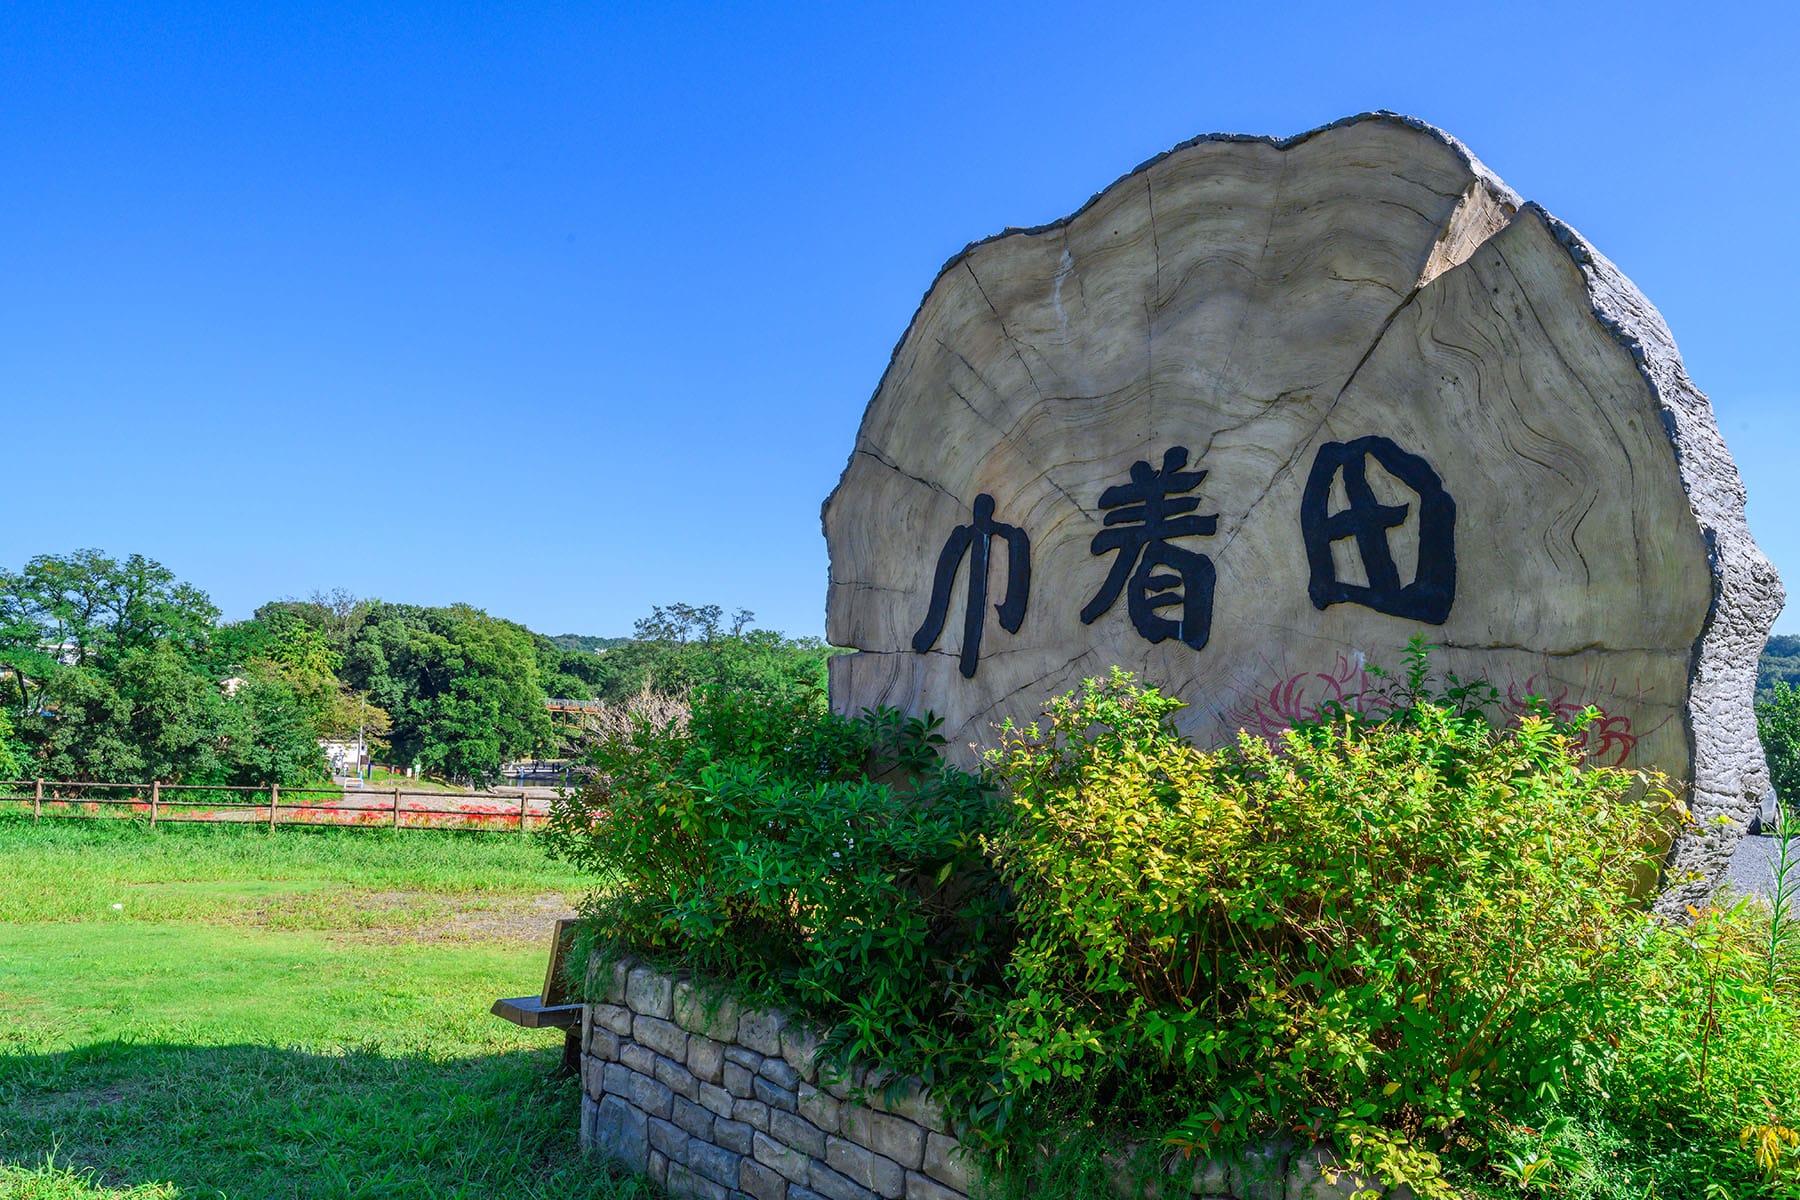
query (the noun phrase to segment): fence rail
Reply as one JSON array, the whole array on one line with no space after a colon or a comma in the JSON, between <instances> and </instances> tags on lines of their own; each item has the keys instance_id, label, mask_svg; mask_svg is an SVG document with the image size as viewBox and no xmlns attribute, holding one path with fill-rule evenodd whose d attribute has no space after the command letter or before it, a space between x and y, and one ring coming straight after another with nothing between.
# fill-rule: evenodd
<instances>
[{"instance_id":1,"label":"fence rail","mask_svg":"<svg viewBox=\"0 0 1800 1200\"><path fill-rule=\"evenodd\" d=\"M511 830L522 834L547 822L550 801L522 793L515 797L492 793L424 791L401 788L346 788L105 783L39 780L0 782L0 814L30 812L34 820L52 818L147 819L153 827L160 822L265 824L270 828L299 825L405 829Z\"/></svg>"}]
</instances>

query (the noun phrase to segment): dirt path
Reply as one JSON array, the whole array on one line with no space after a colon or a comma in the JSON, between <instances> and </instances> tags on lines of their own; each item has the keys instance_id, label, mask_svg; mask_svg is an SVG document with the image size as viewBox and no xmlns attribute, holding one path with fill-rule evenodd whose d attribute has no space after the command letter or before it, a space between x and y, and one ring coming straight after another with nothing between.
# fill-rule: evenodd
<instances>
[{"instance_id":1,"label":"dirt path","mask_svg":"<svg viewBox=\"0 0 1800 1200\"><path fill-rule=\"evenodd\" d=\"M447 897L431 892L396 891L355 893L354 901L359 911L377 918L370 923L335 934L345 940L362 941L436 943L463 941L512 941L547 944L555 920L577 916L572 902L560 893L545 893L531 897ZM413 922L383 924L378 917L383 911L398 913L413 908L421 900L434 901L445 909L440 916L421 925Z\"/></svg>"}]
</instances>

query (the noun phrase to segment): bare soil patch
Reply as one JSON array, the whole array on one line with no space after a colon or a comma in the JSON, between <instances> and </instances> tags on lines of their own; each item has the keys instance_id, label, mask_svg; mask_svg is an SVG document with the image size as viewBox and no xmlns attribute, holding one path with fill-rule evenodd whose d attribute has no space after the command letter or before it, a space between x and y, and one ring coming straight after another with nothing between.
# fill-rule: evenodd
<instances>
[{"instance_id":1,"label":"bare soil patch","mask_svg":"<svg viewBox=\"0 0 1800 1200\"><path fill-rule=\"evenodd\" d=\"M529 897L509 896L447 897L437 893L400 891L396 892L358 892L346 897L366 919L356 928L333 935L344 940L433 943L469 941L547 942L555 920L577 916L572 903L560 893L551 892ZM379 919L382 913L415 913L420 905L431 905L440 911L425 922L397 920L386 924Z\"/></svg>"}]
</instances>

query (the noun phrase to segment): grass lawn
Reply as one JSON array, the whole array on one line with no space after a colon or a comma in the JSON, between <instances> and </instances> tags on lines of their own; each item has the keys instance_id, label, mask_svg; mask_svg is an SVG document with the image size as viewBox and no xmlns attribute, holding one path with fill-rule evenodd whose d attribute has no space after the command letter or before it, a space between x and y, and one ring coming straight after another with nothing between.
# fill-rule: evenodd
<instances>
[{"instance_id":1,"label":"grass lawn","mask_svg":"<svg viewBox=\"0 0 1800 1200\"><path fill-rule=\"evenodd\" d=\"M556 1033L518 1029L486 1013L494 997L532 991L541 983L551 922L588 885L514 834L200 826L146 827L136 822L0 818L0 1199L181 1200L221 1197L505 1197L622 1200L647 1194L636 1181L610 1179L575 1153L577 1084L553 1077L561 1045Z\"/></svg>"}]
</instances>

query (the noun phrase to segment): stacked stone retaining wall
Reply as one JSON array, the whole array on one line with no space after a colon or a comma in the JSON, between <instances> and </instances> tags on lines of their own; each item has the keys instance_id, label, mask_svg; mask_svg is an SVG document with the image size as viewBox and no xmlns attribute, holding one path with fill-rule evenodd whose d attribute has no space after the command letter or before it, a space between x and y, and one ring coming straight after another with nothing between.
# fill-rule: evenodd
<instances>
[{"instance_id":1,"label":"stacked stone retaining wall","mask_svg":"<svg viewBox=\"0 0 1800 1200\"><path fill-rule=\"evenodd\" d=\"M965 1200L971 1180L967 1161L937 1106L916 1088L904 1088L892 1103L858 1104L850 1098L867 1079L821 1077L815 1032L779 1012L747 1009L694 983L628 960L591 972L583 1030L582 1147L650 1177L674 1196L724 1200Z\"/></svg>"},{"instance_id":2,"label":"stacked stone retaining wall","mask_svg":"<svg viewBox=\"0 0 1800 1200\"><path fill-rule=\"evenodd\" d=\"M953 1134L940 1108L915 1082L886 1080L864 1068L841 1074L819 1058L817 1031L779 1011L747 1009L715 990L627 959L590 970L582 1033L582 1148L653 1179L673 1197L728 1200L968 1200L978 1167ZM1370 1184L1332 1169L1327 1149L1298 1147L1284 1138L1226 1158L1173 1163L1189 1180L1189 1194L1209 1200L1344 1200ZM1396 1187L1389 1200L1404 1200L1409 1190Z\"/></svg>"}]
</instances>

